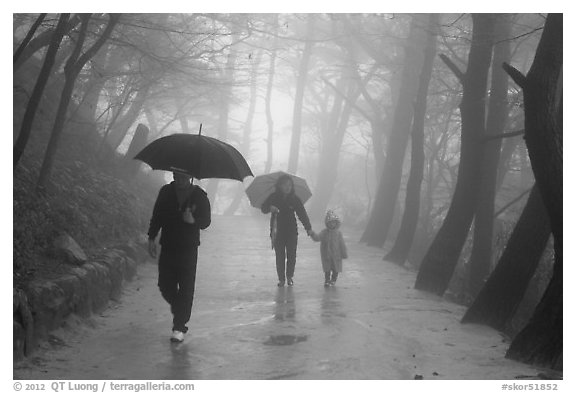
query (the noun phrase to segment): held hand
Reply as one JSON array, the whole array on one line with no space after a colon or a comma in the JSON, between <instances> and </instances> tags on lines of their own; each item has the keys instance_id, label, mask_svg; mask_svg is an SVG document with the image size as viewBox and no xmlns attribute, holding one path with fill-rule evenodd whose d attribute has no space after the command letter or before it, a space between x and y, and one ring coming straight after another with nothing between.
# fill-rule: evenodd
<instances>
[{"instance_id":1,"label":"held hand","mask_svg":"<svg viewBox=\"0 0 576 393\"><path fill-rule=\"evenodd\" d=\"M148 242L148 250L149 254L152 258L156 258L157 254L156 245L154 240L153 239L149 239Z\"/></svg>"},{"instance_id":2,"label":"held hand","mask_svg":"<svg viewBox=\"0 0 576 393\"><path fill-rule=\"evenodd\" d=\"M271 213L275 213L273 214L279 213L279 209L276 206L272 205L271 204L270 209Z\"/></svg>"},{"instance_id":3,"label":"held hand","mask_svg":"<svg viewBox=\"0 0 576 393\"><path fill-rule=\"evenodd\" d=\"M308 229L307 232L308 236L309 236L313 237L315 233L314 232L312 229Z\"/></svg>"}]
</instances>

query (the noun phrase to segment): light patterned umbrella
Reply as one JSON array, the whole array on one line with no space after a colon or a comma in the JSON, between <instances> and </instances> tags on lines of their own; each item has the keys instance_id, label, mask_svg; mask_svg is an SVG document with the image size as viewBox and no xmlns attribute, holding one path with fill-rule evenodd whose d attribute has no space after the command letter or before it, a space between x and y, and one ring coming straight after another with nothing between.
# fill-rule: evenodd
<instances>
[{"instance_id":1,"label":"light patterned umbrella","mask_svg":"<svg viewBox=\"0 0 576 393\"><path fill-rule=\"evenodd\" d=\"M279 177L288 173L280 171L262 175L256 176L250 185L247 187L246 192L252 206L256 208L260 208L264 202L271 194L275 192L275 186ZM294 191L303 204L313 195L305 179L294 175L288 174L292 178L294 185Z\"/></svg>"}]
</instances>

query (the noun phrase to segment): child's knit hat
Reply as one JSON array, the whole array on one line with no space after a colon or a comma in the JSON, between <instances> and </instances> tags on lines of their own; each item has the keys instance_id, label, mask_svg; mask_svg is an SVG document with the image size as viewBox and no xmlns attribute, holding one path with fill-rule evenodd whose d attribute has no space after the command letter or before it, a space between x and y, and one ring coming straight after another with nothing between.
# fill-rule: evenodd
<instances>
[{"instance_id":1,"label":"child's knit hat","mask_svg":"<svg viewBox=\"0 0 576 393\"><path fill-rule=\"evenodd\" d=\"M325 219L325 223L327 224L330 222L335 221L339 223L340 223L340 219L336 213L332 210L331 209L327 211Z\"/></svg>"}]
</instances>

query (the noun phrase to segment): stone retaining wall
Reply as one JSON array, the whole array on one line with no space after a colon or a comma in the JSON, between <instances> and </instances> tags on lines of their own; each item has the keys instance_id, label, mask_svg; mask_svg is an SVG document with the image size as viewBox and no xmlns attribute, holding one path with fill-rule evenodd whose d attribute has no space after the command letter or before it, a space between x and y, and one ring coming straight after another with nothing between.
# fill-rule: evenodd
<instances>
[{"instance_id":1,"label":"stone retaining wall","mask_svg":"<svg viewBox=\"0 0 576 393\"><path fill-rule=\"evenodd\" d=\"M125 280L131 280L136 273L138 263L144 261L146 251L144 244L133 241L125 245L107 249L81 266L72 268L69 273L52 280L37 280L30 283L24 290L14 288L13 297L13 359L16 361L30 355L39 343L47 339L51 331L62 326L66 319L73 314L83 317L87 317L104 309L110 299L118 300L122 290L122 285Z\"/></svg>"}]
</instances>

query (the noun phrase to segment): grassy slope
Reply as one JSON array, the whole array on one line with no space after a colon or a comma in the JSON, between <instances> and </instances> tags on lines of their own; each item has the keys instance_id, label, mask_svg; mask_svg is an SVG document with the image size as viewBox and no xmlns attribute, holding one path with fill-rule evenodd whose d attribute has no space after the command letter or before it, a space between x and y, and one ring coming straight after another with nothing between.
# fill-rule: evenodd
<instances>
[{"instance_id":1,"label":"grassy slope","mask_svg":"<svg viewBox=\"0 0 576 393\"><path fill-rule=\"evenodd\" d=\"M70 234L89 255L107 246L124 242L129 238L145 232L151 209L160 184L154 184L144 175L132 179L125 174L126 160L122 157L105 150L100 151L100 137L84 125L74 124L67 128L62 138L53 171L51 186L42 194L36 193L35 188L52 124L53 113L58 97L58 89L52 86L46 93L34 123L32 134L24 155L13 174L13 250L14 286L19 288L34 277L50 277L60 274L68 268L55 259L51 251L53 240L63 232ZM31 85L34 81L33 68L14 77L14 141L17 135Z\"/></svg>"}]
</instances>

